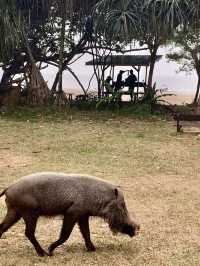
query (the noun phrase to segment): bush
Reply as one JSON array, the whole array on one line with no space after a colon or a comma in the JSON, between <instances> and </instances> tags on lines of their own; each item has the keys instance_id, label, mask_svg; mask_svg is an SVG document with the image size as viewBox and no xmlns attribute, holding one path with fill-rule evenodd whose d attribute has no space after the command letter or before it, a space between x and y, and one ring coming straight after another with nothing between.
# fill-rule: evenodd
<instances>
[{"instance_id":1,"label":"bush","mask_svg":"<svg viewBox=\"0 0 200 266\"><path fill-rule=\"evenodd\" d=\"M155 109L156 105L158 105L162 103L167 103L167 101L163 99L163 97L175 95L171 93L164 93L162 90L156 89L156 83L154 83L153 87L150 87L146 89L146 93L144 97L141 101L141 103L149 105L150 109L150 112L153 113Z\"/></svg>"},{"instance_id":2,"label":"bush","mask_svg":"<svg viewBox=\"0 0 200 266\"><path fill-rule=\"evenodd\" d=\"M92 93L85 95L80 95L76 97L76 101L75 99L71 104L70 103L71 107L75 107L80 110L84 110L89 111L94 110L96 109L96 105L97 101L98 101L97 96Z\"/></svg>"},{"instance_id":3,"label":"bush","mask_svg":"<svg viewBox=\"0 0 200 266\"><path fill-rule=\"evenodd\" d=\"M97 110L110 110L114 111L115 110L119 110L120 106L121 108L120 102L121 104L121 98L120 93L115 93L111 96L109 96L105 97L99 101L97 102L96 107Z\"/></svg>"},{"instance_id":4,"label":"bush","mask_svg":"<svg viewBox=\"0 0 200 266\"><path fill-rule=\"evenodd\" d=\"M82 110L91 111L96 109L96 101L93 101L83 100L81 101L77 101L71 104L72 107L76 107L78 110Z\"/></svg>"}]
</instances>

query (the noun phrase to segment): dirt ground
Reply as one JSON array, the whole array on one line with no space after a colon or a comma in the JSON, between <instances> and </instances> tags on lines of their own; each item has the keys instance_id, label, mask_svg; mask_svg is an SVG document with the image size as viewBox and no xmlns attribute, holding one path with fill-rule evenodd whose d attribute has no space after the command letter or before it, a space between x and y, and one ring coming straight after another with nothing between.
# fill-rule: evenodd
<instances>
[{"instance_id":1,"label":"dirt ground","mask_svg":"<svg viewBox=\"0 0 200 266\"><path fill-rule=\"evenodd\" d=\"M38 112L30 115L21 113L10 116L0 115L0 189L4 188L25 174L40 171L58 171L91 174L108 180L120 186L124 193L128 208L132 216L139 221L141 228L140 234L132 239L121 235L113 236L108 227L102 220L94 218L90 221L92 239L98 250L94 253L86 252L78 227L75 228L69 240L62 246L56 250L53 257L38 258L31 244L24 236L24 223L21 221L4 234L0 242L0 265L35 265L39 266L50 265L133 265L141 266L146 265L158 266L163 265L186 265L191 266L200 264L200 190L199 186L200 170L200 134L176 134L176 129L173 121L153 117L145 120L139 120L135 118L105 115L66 112L64 116L59 114L45 115ZM47 250L48 245L58 237L61 225L61 217L52 218L41 218L37 227L37 237L42 246ZM6 211L4 197L0 201L0 216L2 221Z\"/></svg>"}]
</instances>

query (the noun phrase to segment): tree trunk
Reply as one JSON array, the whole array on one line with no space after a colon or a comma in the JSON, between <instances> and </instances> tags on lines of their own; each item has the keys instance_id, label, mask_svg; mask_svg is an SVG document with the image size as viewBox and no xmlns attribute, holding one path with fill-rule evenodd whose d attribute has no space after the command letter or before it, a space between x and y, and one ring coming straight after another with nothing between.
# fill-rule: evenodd
<instances>
[{"instance_id":1,"label":"tree trunk","mask_svg":"<svg viewBox=\"0 0 200 266\"><path fill-rule=\"evenodd\" d=\"M31 66L30 73L30 85L28 93L28 100L30 104L43 105L47 104L48 102L50 92L45 81L38 68L36 65L37 64L35 64Z\"/></svg>"},{"instance_id":2,"label":"tree trunk","mask_svg":"<svg viewBox=\"0 0 200 266\"><path fill-rule=\"evenodd\" d=\"M198 75L197 89L196 90L195 96L193 102L194 105L197 105L197 103L200 99L198 99L200 95L199 93L200 91L200 75Z\"/></svg>"},{"instance_id":3,"label":"tree trunk","mask_svg":"<svg viewBox=\"0 0 200 266\"><path fill-rule=\"evenodd\" d=\"M148 78L148 88L151 88L152 86L153 76L156 60L156 58L158 47L157 45L154 45L153 49L149 52L151 53L150 58L150 66Z\"/></svg>"},{"instance_id":4,"label":"tree trunk","mask_svg":"<svg viewBox=\"0 0 200 266\"><path fill-rule=\"evenodd\" d=\"M196 104L196 113L200 114L200 76L198 76L198 83L196 95L197 99Z\"/></svg>"},{"instance_id":5,"label":"tree trunk","mask_svg":"<svg viewBox=\"0 0 200 266\"><path fill-rule=\"evenodd\" d=\"M43 105L48 103L48 101L50 93L49 89L38 67L37 66L29 45L27 37L23 31L23 38L24 38L27 51L30 60L31 66L29 70L30 72L30 88L28 97L29 101L29 103Z\"/></svg>"},{"instance_id":6,"label":"tree trunk","mask_svg":"<svg viewBox=\"0 0 200 266\"><path fill-rule=\"evenodd\" d=\"M51 94L54 94L56 91L57 86L59 79L59 71L58 71L54 80L54 82L51 89Z\"/></svg>"},{"instance_id":7,"label":"tree trunk","mask_svg":"<svg viewBox=\"0 0 200 266\"><path fill-rule=\"evenodd\" d=\"M98 78L97 84L98 86L98 99L101 99L102 95L101 82Z\"/></svg>"},{"instance_id":8,"label":"tree trunk","mask_svg":"<svg viewBox=\"0 0 200 266\"><path fill-rule=\"evenodd\" d=\"M63 90L62 84L63 72L63 67L64 51L65 33L66 14L66 0L62 0L60 4L61 15L62 23L60 35L60 43L59 60L59 70L58 87L58 94L61 94Z\"/></svg>"},{"instance_id":9,"label":"tree trunk","mask_svg":"<svg viewBox=\"0 0 200 266\"><path fill-rule=\"evenodd\" d=\"M67 69L75 79L83 91L85 96L86 96L87 92L83 85L75 73L70 67L66 66L65 69Z\"/></svg>"},{"instance_id":10,"label":"tree trunk","mask_svg":"<svg viewBox=\"0 0 200 266\"><path fill-rule=\"evenodd\" d=\"M85 46L87 42L84 38L85 37L81 37L81 38L76 46L68 53L67 58L62 58L64 59L63 61L62 68L62 72L67 69L69 70L68 67L69 62L73 59L75 55L76 55L82 51ZM59 80L59 70L56 76L51 90L51 94L53 94L57 91L56 90ZM85 95L86 91L84 87L80 85L81 83L78 82L83 91Z\"/></svg>"},{"instance_id":11,"label":"tree trunk","mask_svg":"<svg viewBox=\"0 0 200 266\"><path fill-rule=\"evenodd\" d=\"M56 98L55 101L57 105L62 105L66 103L65 95L63 92L63 68L64 52L65 34L66 15L66 0L61 0L60 3L61 24L60 37L59 57L59 68L57 76L58 74L58 80L56 75L56 77L54 85L56 86L58 83L58 90L56 94Z\"/></svg>"}]
</instances>

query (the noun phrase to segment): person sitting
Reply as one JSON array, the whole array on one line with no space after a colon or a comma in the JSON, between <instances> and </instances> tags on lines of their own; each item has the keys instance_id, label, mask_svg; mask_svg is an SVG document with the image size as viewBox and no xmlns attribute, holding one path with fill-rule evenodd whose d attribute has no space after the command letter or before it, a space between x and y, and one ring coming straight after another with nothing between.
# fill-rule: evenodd
<instances>
[{"instance_id":1,"label":"person sitting","mask_svg":"<svg viewBox=\"0 0 200 266\"><path fill-rule=\"evenodd\" d=\"M136 76L133 72L133 70L130 70L130 74L126 80L125 83L127 87L128 85L131 98L131 101L133 101L133 99L134 89L137 81L137 77Z\"/></svg>"},{"instance_id":2,"label":"person sitting","mask_svg":"<svg viewBox=\"0 0 200 266\"><path fill-rule=\"evenodd\" d=\"M106 92L105 93L106 96L110 96L108 95L113 93L113 87L110 82L112 81L112 80L111 76L108 76L104 82L104 84L103 84L105 88Z\"/></svg>"},{"instance_id":3,"label":"person sitting","mask_svg":"<svg viewBox=\"0 0 200 266\"><path fill-rule=\"evenodd\" d=\"M117 79L115 83L115 91L118 92L124 84L124 82L122 80L122 76L125 71L120 70L120 72L118 74Z\"/></svg>"}]
</instances>

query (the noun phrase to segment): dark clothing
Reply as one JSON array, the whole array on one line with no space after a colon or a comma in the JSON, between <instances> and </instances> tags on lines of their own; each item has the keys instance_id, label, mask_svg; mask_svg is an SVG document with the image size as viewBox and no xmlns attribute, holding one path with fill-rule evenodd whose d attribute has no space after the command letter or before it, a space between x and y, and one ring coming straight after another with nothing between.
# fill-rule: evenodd
<instances>
[{"instance_id":1,"label":"dark clothing","mask_svg":"<svg viewBox=\"0 0 200 266\"><path fill-rule=\"evenodd\" d=\"M131 101L133 101L134 88L135 88L136 83L137 79L135 75L132 73L131 73L126 80L126 86L130 87L129 88L130 95L131 97Z\"/></svg>"},{"instance_id":2,"label":"dark clothing","mask_svg":"<svg viewBox=\"0 0 200 266\"><path fill-rule=\"evenodd\" d=\"M126 80L126 86L129 86L127 87L132 88L133 87L134 89L135 85L135 84L137 80L136 76L134 74L130 74Z\"/></svg>"},{"instance_id":3,"label":"dark clothing","mask_svg":"<svg viewBox=\"0 0 200 266\"><path fill-rule=\"evenodd\" d=\"M124 84L124 81L123 83L122 78L123 72L120 72L117 77L117 79L115 83L115 91L119 91Z\"/></svg>"}]
</instances>

